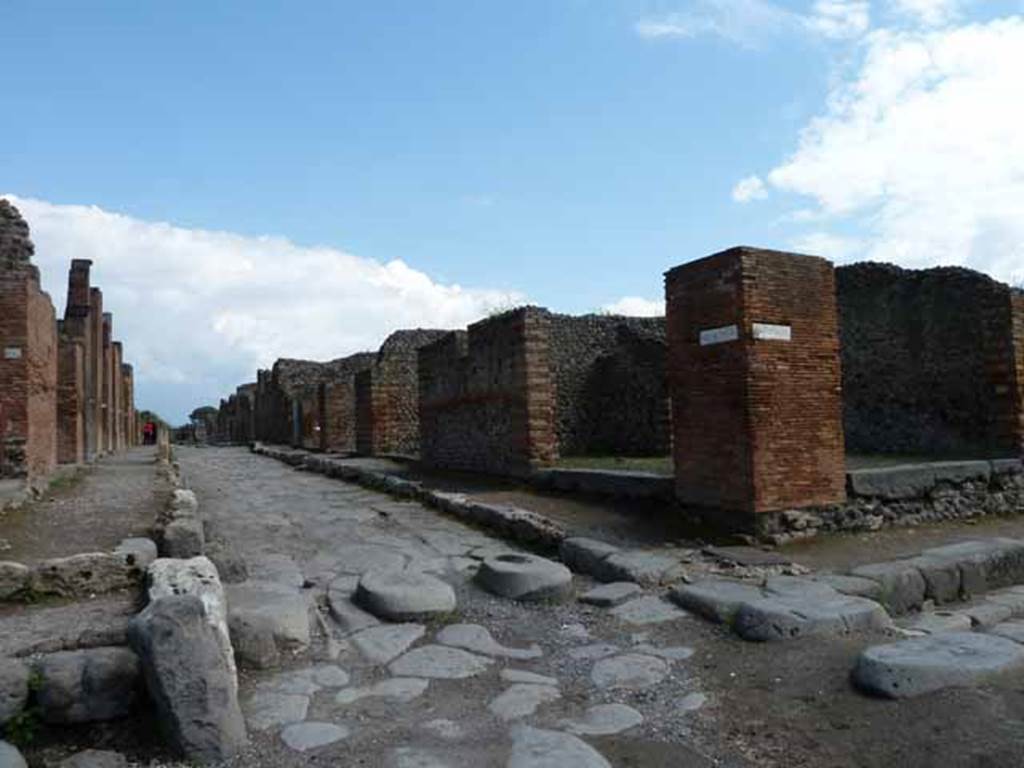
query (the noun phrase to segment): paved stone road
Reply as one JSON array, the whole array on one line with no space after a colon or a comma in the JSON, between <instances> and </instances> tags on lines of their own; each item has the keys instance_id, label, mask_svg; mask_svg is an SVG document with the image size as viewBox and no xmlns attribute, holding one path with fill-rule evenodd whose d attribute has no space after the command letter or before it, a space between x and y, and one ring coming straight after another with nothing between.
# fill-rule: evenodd
<instances>
[{"instance_id":1,"label":"paved stone road","mask_svg":"<svg viewBox=\"0 0 1024 768\"><path fill-rule=\"evenodd\" d=\"M194 488L213 537L230 543L256 574L295 580L282 556L295 562L319 611L322 630L309 649L273 672L242 671L241 699L255 741L244 765L304 765L308 763L429 768L445 766L670 766L736 765L715 742L715 694L705 690L695 671L692 642L707 634L701 623L651 592L635 594L617 608L601 608L572 601L561 605L516 603L487 595L470 581L481 555L514 548L437 512L317 475L306 474L241 449L180 449L178 454L187 482ZM350 633L325 610L328 587L381 564L439 576L455 589L459 607L440 622L371 625ZM577 577L579 593L594 585Z\"/></svg>"}]
</instances>

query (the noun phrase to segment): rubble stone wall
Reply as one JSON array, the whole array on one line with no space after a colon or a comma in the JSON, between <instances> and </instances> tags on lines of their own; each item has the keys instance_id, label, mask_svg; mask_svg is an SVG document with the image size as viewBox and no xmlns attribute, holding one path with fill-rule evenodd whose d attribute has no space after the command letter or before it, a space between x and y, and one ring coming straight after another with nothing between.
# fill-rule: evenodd
<instances>
[{"instance_id":1,"label":"rubble stone wall","mask_svg":"<svg viewBox=\"0 0 1024 768\"><path fill-rule=\"evenodd\" d=\"M968 269L946 267L926 270L907 270L888 264L864 263L838 268L837 283L842 348L844 420L847 450L853 453L889 453L999 456L1016 454L1021 448L1021 382L1016 372L1020 353L1014 343L1014 308L1022 301L1008 286ZM1022 334L1018 318L1017 335Z\"/></svg>"},{"instance_id":2,"label":"rubble stone wall","mask_svg":"<svg viewBox=\"0 0 1024 768\"><path fill-rule=\"evenodd\" d=\"M466 333L453 332L419 350L420 455L423 462L430 466L504 474L523 475L558 458L554 424L554 395L549 354L550 315L537 307L525 307L471 324Z\"/></svg>"},{"instance_id":3,"label":"rubble stone wall","mask_svg":"<svg viewBox=\"0 0 1024 768\"><path fill-rule=\"evenodd\" d=\"M555 427L561 455L661 456L670 451L670 408L665 371L666 351L664 318L643 318L595 315L575 316L552 314L550 318L550 359L555 391Z\"/></svg>"}]
</instances>

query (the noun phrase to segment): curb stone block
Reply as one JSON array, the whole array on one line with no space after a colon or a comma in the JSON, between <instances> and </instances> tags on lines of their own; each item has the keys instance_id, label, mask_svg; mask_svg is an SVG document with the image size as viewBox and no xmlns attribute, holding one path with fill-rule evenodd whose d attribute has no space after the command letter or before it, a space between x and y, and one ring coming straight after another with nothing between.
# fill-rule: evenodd
<instances>
[{"instance_id":1,"label":"curb stone block","mask_svg":"<svg viewBox=\"0 0 1024 768\"><path fill-rule=\"evenodd\" d=\"M925 599L926 589L925 579L912 561L903 560L870 564L858 567L851 571L852 575L875 580L881 587L881 601L892 613L901 614L920 606Z\"/></svg>"}]
</instances>

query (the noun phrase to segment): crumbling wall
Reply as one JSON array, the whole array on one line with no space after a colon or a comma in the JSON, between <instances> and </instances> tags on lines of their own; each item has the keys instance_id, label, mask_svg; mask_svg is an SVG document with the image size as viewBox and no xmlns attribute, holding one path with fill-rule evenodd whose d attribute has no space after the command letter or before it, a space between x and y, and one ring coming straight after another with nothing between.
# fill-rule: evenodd
<instances>
[{"instance_id":1,"label":"crumbling wall","mask_svg":"<svg viewBox=\"0 0 1024 768\"><path fill-rule=\"evenodd\" d=\"M839 268L836 272L842 353L844 422L848 452L995 456L1017 454L1021 449L1020 386L1015 372L1014 307L1019 300L1007 286L972 270L950 267L921 270L907 270L888 264L863 263Z\"/></svg>"},{"instance_id":2,"label":"crumbling wall","mask_svg":"<svg viewBox=\"0 0 1024 768\"><path fill-rule=\"evenodd\" d=\"M348 453L356 452L356 407L355 376L372 366L376 358L374 353L362 352L327 363L317 392L317 412L319 416L320 434L319 448L324 451Z\"/></svg>"},{"instance_id":3,"label":"crumbling wall","mask_svg":"<svg viewBox=\"0 0 1024 768\"><path fill-rule=\"evenodd\" d=\"M58 462L64 464L82 463L85 459L85 433L84 429L85 409L85 352L83 340L63 332L63 323L58 323L58 346L59 344L57 413L58 435Z\"/></svg>"},{"instance_id":4,"label":"crumbling wall","mask_svg":"<svg viewBox=\"0 0 1024 768\"><path fill-rule=\"evenodd\" d=\"M561 455L605 455L650 456L667 455L670 449L670 407L665 374L666 347L664 318L645 318L594 315L576 316L552 314L550 318L550 336L549 351L555 391L555 427Z\"/></svg>"},{"instance_id":5,"label":"crumbling wall","mask_svg":"<svg viewBox=\"0 0 1024 768\"><path fill-rule=\"evenodd\" d=\"M30 484L41 485L57 463L57 408L58 350L55 312L49 296L41 290L38 269L30 262L34 251L26 224L15 207L6 201L0 199L0 477L24 477Z\"/></svg>"},{"instance_id":6,"label":"crumbling wall","mask_svg":"<svg viewBox=\"0 0 1024 768\"><path fill-rule=\"evenodd\" d=\"M413 456L419 453L419 390L417 365L418 349L443 337L448 332L439 330L416 329L399 331L391 334L381 347L371 367L358 373L355 378L356 428L356 451L365 455L397 454Z\"/></svg>"},{"instance_id":7,"label":"crumbling wall","mask_svg":"<svg viewBox=\"0 0 1024 768\"><path fill-rule=\"evenodd\" d=\"M525 307L471 324L465 334L457 331L419 349L420 456L423 462L430 466L517 475L553 461L558 456L554 428L554 397L548 346L550 313L535 307Z\"/></svg>"}]
</instances>

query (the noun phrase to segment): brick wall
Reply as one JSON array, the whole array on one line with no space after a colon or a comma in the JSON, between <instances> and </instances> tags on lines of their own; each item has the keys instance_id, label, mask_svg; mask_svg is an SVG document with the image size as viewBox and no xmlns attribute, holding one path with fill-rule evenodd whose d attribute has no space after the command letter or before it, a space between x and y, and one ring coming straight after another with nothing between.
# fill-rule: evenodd
<instances>
[{"instance_id":1,"label":"brick wall","mask_svg":"<svg viewBox=\"0 0 1024 768\"><path fill-rule=\"evenodd\" d=\"M464 335L456 331L419 350L420 455L423 462L431 466L506 474L523 474L558 457L554 428L554 396L549 357L549 313L536 307L526 307L474 323Z\"/></svg>"},{"instance_id":2,"label":"brick wall","mask_svg":"<svg viewBox=\"0 0 1024 768\"><path fill-rule=\"evenodd\" d=\"M134 447L137 443L137 436L135 426L136 417L135 414L134 391L134 368L129 364L123 364L122 369L124 380L125 402L125 412L124 417L126 441L129 447Z\"/></svg>"},{"instance_id":3,"label":"brick wall","mask_svg":"<svg viewBox=\"0 0 1024 768\"><path fill-rule=\"evenodd\" d=\"M85 461L85 356L84 341L65 332L60 332L58 338L59 351L58 370L57 418L58 432L58 462L64 464L81 463ZM62 331L64 324L58 323L58 329Z\"/></svg>"},{"instance_id":4,"label":"brick wall","mask_svg":"<svg viewBox=\"0 0 1024 768\"><path fill-rule=\"evenodd\" d=\"M0 477L23 477L32 485L41 486L57 462L57 398L58 352L55 314L49 296L40 289L38 269L30 262L34 250L27 226L15 207L0 199Z\"/></svg>"},{"instance_id":5,"label":"brick wall","mask_svg":"<svg viewBox=\"0 0 1024 768\"><path fill-rule=\"evenodd\" d=\"M333 361L324 372L318 386L316 403L319 427L319 449L326 451L348 453L356 451L356 401L354 377L372 366L376 357L375 353L358 353L351 356Z\"/></svg>"},{"instance_id":6,"label":"brick wall","mask_svg":"<svg viewBox=\"0 0 1024 768\"><path fill-rule=\"evenodd\" d=\"M95 427L94 434L95 449L93 455L98 456L105 453L106 432L103 406L104 372L103 329L103 294L99 288L91 287L90 292L90 306L89 315L93 368L91 393L92 397L93 423Z\"/></svg>"},{"instance_id":7,"label":"brick wall","mask_svg":"<svg viewBox=\"0 0 1024 768\"><path fill-rule=\"evenodd\" d=\"M820 258L747 248L736 248L673 269L666 274L669 383L672 397L677 496L686 503L738 513L743 525L751 525L751 514L787 508L835 503L845 498L845 487L838 337L834 276L831 264ZM790 341L764 337L780 334L783 327L790 328ZM755 337L755 324L768 326Z\"/></svg>"},{"instance_id":8,"label":"brick wall","mask_svg":"<svg viewBox=\"0 0 1024 768\"><path fill-rule=\"evenodd\" d=\"M112 368L113 432L113 450L122 452L125 448L125 441L123 427L123 418L124 400L122 367L123 363L123 344L116 340L112 345Z\"/></svg>"},{"instance_id":9,"label":"brick wall","mask_svg":"<svg viewBox=\"0 0 1024 768\"><path fill-rule=\"evenodd\" d=\"M666 347L664 318L642 318L594 315L576 316L552 314L550 318L550 357L555 390L555 427L561 455L663 456L669 453L671 440L670 409L665 372Z\"/></svg>"},{"instance_id":10,"label":"brick wall","mask_svg":"<svg viewBox=\"0 0 1024 768\"><path fill-rule=\"evenodd\" d=\"M414 329L395 332L388 337L375 357L372 367L356 374L354 385L356 412L356 451L364 455L395 454L413 456L419 452L419 392L417 362L420 348L443 337L448 332L439 330Z\"/></svg>"},{"instance_id":11,"label":"brick wall","mask_svg":"<svg viewBox=\"0 0 1024 768\"><path fill-rule=\"evenodd\" d=\"M848 451L856 453L886 453L970 455L1007 455L1019 451L1020 441L1017 378L1015 374L1010 288L980 273L958 267L908 271L892 265L867 263L838 268L837 280L842 348L845 432Z\"/></svg>"},{"instance_id":12,"label":"brick wall","mask_svg":"<svg viewBox=\"0 0 1024 768\"><path fill-rule=\"evenodd\" d=\"M103 423L103 453L110 453L114 451L114 402L112 328L113 323L112 314L105 311L102 315L102 359L101 364L103 372L102 402L101 406Z\"/></svg>"}]
</instances>

